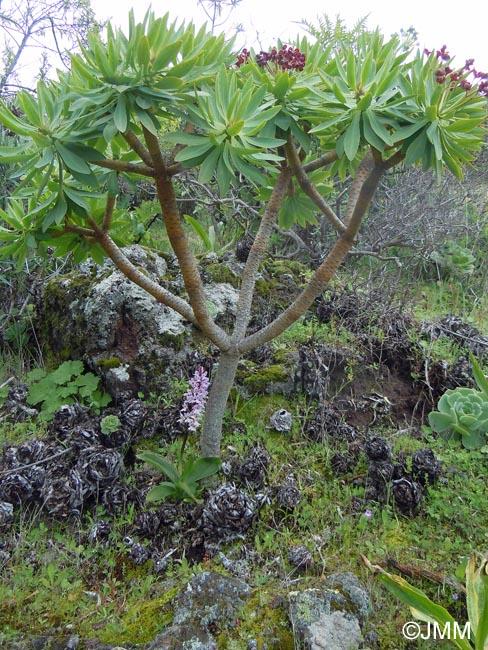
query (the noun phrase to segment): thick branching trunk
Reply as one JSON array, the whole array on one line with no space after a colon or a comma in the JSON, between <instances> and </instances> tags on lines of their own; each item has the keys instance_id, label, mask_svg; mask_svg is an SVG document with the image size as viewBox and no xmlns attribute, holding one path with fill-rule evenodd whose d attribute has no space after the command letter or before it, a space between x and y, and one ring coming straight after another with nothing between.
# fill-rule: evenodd
<instances>
[{"instance_id":1,"label":"thick branching trunk","mask_svg":"<svg viewBox=\"0 0 488 650\"><path fill-rule=\"evenodd\" d=\"M275 184L274 188L253 243L243 272L237 308L237 317L232 340L234 344L240 342L246 332L250 320L251 308L259 266L267 250L271 233L274 226L291 177L291 172L290 168L283 168Z\"/></svg>"},{"instance_id":2,"label":"thick branching trunk","mask_svg":"<svg viewBox=\"0 0 488 650\"><path fill-rule=\"evenodd\" d=\"M381 177L388 165L368 154L358 169L356 182L350 195L347 208L347 224L344 231L302 292L284 312L270 324L250 336L246 336L246 331L249 320L251 303L258 267L266 251L272 226L275 221L289 181L291 169L287 168L283 169L276 183L273 193L262 221L244 271L235 329L232 338L232 352L228 350L223 352L213 381L205 414L205 419L201 440L201 448L203 456L219 456L222 432L222 423L229 394L233 384L239 360L244 355L253 349L275 338L301 317L309 309L313 302L323 291L348 253L354 245L361 224Z\"/></svg>"},{"instance_id":3,"label":"thick branching trunk","mask_svg":"<svg viewBox=\"0 0 488 650\"><path fill-rule=\"evenodd\" d=\"M173 250L177 257L190 303L194 313L196 322L201 331L222 350L230 348L230 337L215 323L210 314L205 296L203 284L195 257L191 250L182 223L171 178L168 174L157 138L147 130L143 129L147 147L155 173L155 180L158 198L161 208L167 234Z\"/></svg>"},{"instance_id":4,"label":"thick branching trunk","mask_svg":"<svg viewBox=\"0 0 488 650\"><path fill-rule=\"evenodd\" d=\"M350 197L347 208L348 215L348 224L345 232L341 235L312 278L307 285L289 307L272 322L257 332L243 339L238 345L239 353L243 355L256 347L262 345L278 336L301 317L309 309L313 302L323 291L354 244L362 221L386 167L383 163L374 161L372 156L368 155L358 169L357 175L360 179L357 188Z\"/></svg>"},{"instance_id":5,"label":"thick branching trunk","mask_svg":"<svg viewBox=\"0 0 488 650\"><path fill-rule=\"evenodd\" d=\"M205 418L201 438L201 452L203 457L216 457L220 456L220 452L222 433L222 425L228 398L233 385L238 364L240 357L236 354L222 353L218 365L215 375L213 379L205 411Z\"/></svg>"}]
</instances>

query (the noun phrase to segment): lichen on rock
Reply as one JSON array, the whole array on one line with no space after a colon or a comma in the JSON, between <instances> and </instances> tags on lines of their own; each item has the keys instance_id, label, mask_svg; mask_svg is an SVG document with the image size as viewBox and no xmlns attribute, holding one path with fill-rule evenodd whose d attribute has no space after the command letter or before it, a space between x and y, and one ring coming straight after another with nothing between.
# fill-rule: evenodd
<instances>
[{"instance_id":1,"label":"lichen on rock","mask_svg":"<svg viewBox=\"0 0 488 650\"><path fill-rule=\"evenodd\" d=\"M66 359L81 359L94 371L102 376L110 393L117 399L135 395L139 392L156 392L165 389L165 379L174 375L173 371L194 347L198 337L193 326L174 310L158 302L144 290L127 279L108 259L101 267L87 261L70 273L53 278L47 282L38 307L37 331L49 362L53 367ZM125 247L124 252L131 262L154 281L174 291L176 286L183 297L184 293L177 268L174 282L167 280L169 261L154 253L150 253L140 246ZM222 326L234 318L238 297L237 291L230 283L207 284L204 288L210 311Z\"/></svg>"}]
</instances>

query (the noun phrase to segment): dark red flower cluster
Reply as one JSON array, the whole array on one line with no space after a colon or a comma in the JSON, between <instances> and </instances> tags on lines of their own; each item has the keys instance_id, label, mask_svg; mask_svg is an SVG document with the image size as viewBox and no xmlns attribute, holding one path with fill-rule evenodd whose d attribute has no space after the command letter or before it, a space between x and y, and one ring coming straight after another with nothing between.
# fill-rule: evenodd
<instances>
[{"instance_id":1,"label":"dark red flower cluster","mask_svg":"<svg viewBox=\"0 0 488 650\"><path fill-rule=\"evenodd\" d=\"M236 63L237 67L240 67L246 63L247 63L250 57L250 53L245 47L237 57L237 59Z\"/></svg>"},{"instance_id":2,"label":"dark red flower cluster","mask_svg":"<svg viewBox=\"0 0 488 650\"><path fill-rule=\"evenodd\" d=\"M440 84L449 83L452 88L457 86L466 91L472 90L473 86L477 86L477 92L483 96L488 97L488 74L477 70L473 67L474 63L474 59L467 59L463 67L456 70L452 69L449 65L442 67L435 71L436 81ZM447 51L446 45L443 45L441 49L436 51L436 57L442 61L448 61L452 58ZM424 51L427 56L431 56L432 52L426 49ZM467 79L470 75L475 81Z\"/></svg>"},{"instance_id":3,"label":"dark red flower cluster","mask_svg":"<svg viewBox=\"0 0 488 650\"><path fill-rule=\"evenodd\" d=\"M304 69L306 59L305 54L300 51L299 48L288 46L285 44L281 49L273 48L268 52L261 51L256 56L256 63L261 67L267 67L270 71L283 70L291 70L300 71ZM238 68L249 60L250 52L244 48L237 58L236 64Z\"/></svg>"}]
</instances>

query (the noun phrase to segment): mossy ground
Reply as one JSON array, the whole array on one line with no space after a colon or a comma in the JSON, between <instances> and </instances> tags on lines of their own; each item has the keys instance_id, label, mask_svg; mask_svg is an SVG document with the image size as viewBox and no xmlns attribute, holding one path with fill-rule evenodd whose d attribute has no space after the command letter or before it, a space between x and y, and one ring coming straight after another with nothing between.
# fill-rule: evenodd
<instances>
[{"instance_id":1,"label":"mossy ground","mask_svg":"<svg viewBox=\"0 0 488 650\"><path fill-rule=\"evenodd\" d=\"M249 398L233 389L225 424L223 455L244 458L253 444L262 444L271 456L267 487L283 484L292 474L303 498L299 506L292 512L281 511L273 501L260 509L259 517L245 539L221 548L226 556L238 560L246 549L257 553L248 582L254 589L252 598L243 609L236 629L216 631L220 649L246 650L249 638L270 650L293 649L293 638L287 614L287 591L320 585L325 575L342 571L353 571L370 592L374 607L370 621L379 637L379 650L428 650L429 641L406 641L402 636L402 625L412 617L407 608L391 598L375 581L359 559L360 551L374 563L392 558L405 565L412 565L461 579L463 562L472 550L488 552L488 490L486 482L488 459L484 454L446 445L421 429L420 424L387 417L365 424L359 434L377 434L387 437L396 455L429 446L440 457L444 468L443 481L430 488L416 518L402 517L389 507L365 501L363 478L367 461L362 455L353 472L337 477L329 463L334 452L348 452L348 441L331 438L315 443L304 435L304 422L318 405L303 395L267 395L265 389L267 382L284 379L283 369L289 349L311 341L327 344L335 342L345 349L355 345L358 338L335 323L321 325L311 318L298 324L274 343L269 367L252 366L246 376L255 379ZM174 597L196 572L211 570L226 572L218 555L196 563L176 552L163 573L155 575L151 561L141 566L132 565L120 541L132 525L133 511L115 518L112 545L91 545L85 539L93 521L108 517L100 507L77 523L47 521L40 512L21 512L16 522L17 545L10 560L3 562L0 584L0 644L38 635L78 634L81 650L88 638L115 645L144 644L172 623ZM467 619L463 599L449 584L418 579L414 584L448 609L461 624ZM15 425L3 424L0 429L0 440L5 444L17 444L26 439L41 436L46 432L34 421ZM301 574L288 562L288 550L295 545L305 545L313 555L313 565ZM269 429L269 415L283 407L294 415L293 429L286 434ZM457 350L437 344L430 351L436 358L455 357ZM158 444L148 439L144 443L149 449ZM358 368L352 364L350 371L353 377ZM244 423L244 432L235 423Z\"/></svg>"},{"instance_id":2,"label":"mossy ground","mask_svg":"<svg viewBox=\"0 0 488 650\"><path fill-rule=\"evenodd\" d=\"M271 454L269 485L282 484L292 473L303 496L300 506L293 512L280 511L273 503L262 508L259 519L245 541L222 547L228 557L239 557L243 545L258 552L259 560L253 564L249 582L254 588L254 595L241 614L238 628L218 634L219 648L246 649L246 639L253 638L264 647L284 650L294 646L287 614L286 599L287 590L320 585L323 577L333 572L350 570L357 574L371 592L375 608L371 621L380 637L380 650L424 649L422 642L407 644L401 635L402 624L412 618L407 609L387 596L361 564L359 551L375 563L391 556L403 564L411 564L453 576L470 550L487 551L488 535L484 522L488 521L487 458L483 454L446 446L442 442L390 431L389 436L395 452L410 452L425 446L433 448L448 469L446 483L431 488L417 518L400 517L389 508L365 503L363 488L354 481L366 467L359 464L355 475L334 476L329 463L332 453L347 447L339 441L312 442L304 439L298 415L303 412L303 401L290 401L280 396L260 396L232 405L229 420L246 422L247 434L226 432L225 447L242 458L257 441ZM45 521L39 513L23 513L18 522L19 544L13 558L4 566L0 590L2 605L0 620L3 641L55 631L60 635L67 629L82 639L99 638L102 642L121 645L147 642L172 622L172 599L194 573L206 570L225 571L217 557L193 565L183 559L172 564L163 575L153 575L151 562L141 566L131 564L120 545L94 546L84 541L93 517L84 518L79 526ZM415 582L462 621L465 615L461 599L455 601L455 589L447 585ZM267 428L269 416L277 407L286 407L297 416L291 433L276 433ZM288 562L288 550L297 543L309 547L315 562L305 574L298 573ZM116 520L117 540L131 524L131 512ZM372 509L372 517L365 517L366 506ZM101 509L93 518L106 518Z\"/></svg>"}]
</instances>

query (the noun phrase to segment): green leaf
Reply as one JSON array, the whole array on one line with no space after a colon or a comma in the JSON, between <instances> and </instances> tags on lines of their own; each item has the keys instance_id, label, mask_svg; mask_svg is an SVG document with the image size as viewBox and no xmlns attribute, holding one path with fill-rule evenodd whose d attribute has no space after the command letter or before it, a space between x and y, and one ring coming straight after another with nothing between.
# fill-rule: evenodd
<instances>
[{"instance_id":1,"label":"green leaf","mask_svg":"<svg viewBox=\"0 0 488 650\"><path fill-rule=\"evenodd\" d=\"M180 475L174 466L159 454L149 451L142 451L137 454L138 458L154 467L176 484L180 479Z\"/></svg>"},{"instance_id":2,"label":"green leaf","mask_svg":"<svg viewBox=\"0 0 488 650\"><path fill-rule=\"evenodd\" d=\"M471 553L466 566L466 599L469 621L470 621L473 634L477 638L479 625L482 620L481 615L484 608L484 600L488 601L488 595L485 580L481 579L481 572L486 569L486 560L483 561L480 569L476 569L476 553Z\"/></svg>"},{"instance_id":3,"label":"green leaf","mask_svg":"<svg viewBox=\"0 0 488 650\"><path fill-rule=\"evenodd\" d=\"M29 388L27 402L32 405L36 405L41 403L50 398L53 394L54 384L49 385L44 382L38 382L40 383L32 384Z\"/></svg>"},{"instance_id":4,"label":"green leaf","mask_svg":"<svg viewBox=\"0 0 488 650\"><path fill-rule=\"evenodd\" d=\"M201 165L198 178L199 182L203 184L208 183L212 178L219 159L221 155L221 147L217 147L207 155Z\"/></svg>"},{"instance_id":5,"label":"green leaf","mask_svg":"<svg viewBox=\"0 0 488 650\"><path fill-rule=\"evenodd\" d=\"M412 613L415 617L427 622L437 622L443 628L447 623L454 629L455 620L445 608L436 604L428 598L424 592L412 586L405 580L398 576L382 571L377 576L378 580L396 597L410 607ZM461 650L472 650L471 646L468 640L456 638L451 641ZM374 566L375 571L380 567Z\"/></svg>"},{"instance_id":6,"label":"green leaf","mask_svg":"<svg viewBox=\"0 0 488 650\"><path fill-rule=\"evenodd\" d=\"M67 146L64 145L58 141L55 142L55 147L62 159L65 164L70 170L83 174L90 174L91 170L87 163L83 159Z\"/></svg>"},{"instance_id":7,"label":"green leaf","mask_svg":"<svg viewBox=\"0 0 488 650\"><path fill-rule=\"evenodd\" d=\"M180 50L182 41L180 39L160 49L153 60L152 65L153 70L159 71L167 67L168 63L174 60ZM179 68L176 65L171 71L172 75L178 76L185 72L182 66L175 73L175 68Z\"/></svg>"},{"instance_id":8,"label":"green leaf","mask_svg":"<svg viewBox=\"0 0 488 650\"><path fill-rule=\"evenodd\" d=\"M227 145L225 145L223 154L218 163L217 168L217 181L220 192L222 196L226 195L229 189L231 180L234 177L233 170L229 169L227 162L228 154Z\"/></svg>"},{"instance_id":9,"label":"green leaf","mask_svg":"<svg viewBox=\"0 0 488 650\"><path fill-rule=\"evenodd\" d=\"M426 134L431 143L433 144L435 153L437 160L442 160L443 156L442 146L441 144L439 132L439 121L436 119L427 129Z\"/></svg>"},{"instance_id":10,"label":"green leaf","mask_svg":"<svg viewBox=\"0 0 488 650\"><path fill-rule=\"evenodd\" d=\"M361 134L360 131L360 122L361 112L355 112L351 123L345 133L344 142L344 152L349 160L353 160L357 153L359 147Z\"/></svg>"},{"instance_id":11,"label":"green leaf","mask_svg":"<svg viewBox=\"0 0 488 650\"><path fill-rule=\"evenodd\" d=\"M486 442L486 434L482 432L471 429L466 431L466 429L462 430L461 427L457 427L454 424L453 429L458 430L462 433L462 443L465 448L471 450L478 450L482 448Z\"/></svg>"},{"instance_id":12,"label":"green leaf","mask_svg":"<svg viewBox=\"0 0 488 650\"><path fill-rule=\"evenodd\" d=\"M470 359L474 378L478 387L483 393L488 401L488 378L484 374L481 367L473 353L470 352Z\"/></svg>"},{"instance_id":13,"label":"green leaf","mask_svg":"<svg viewBox=\"0 0 488 650\"><path fill-rule=\"evenodd\" d=\"M189 484L185 481L182 480L178 483L177 488L192 501L196 503L201 503L201 500L197 498L197 495L200 490L195 484Z\"/></svg>"},{"instance_id":14,"label":"green leaf","mask_svg":"<svg viewBox=\"0 0 488 650\"><path fill-rule=\"evenodd\" d=\"M117 100L117 102L113 116L114 123L119 132L124 133L127 131L128 125L128 113L126 99L124 95L120 94Z\"/></svg>"},{"instance_id":15,"label":"green leaf","mask_svg":"<svg viewBox=\"0 0 488 650\"><path fill-rule=\"evenodd\" d=\"M83 373L84 368L82 361L67 361L62 363L56 370L49 374L49 376L56 384L60 385L65 384L70 381L73 376L77 376Z\"/></svg>"},{"instance_id":16,"label":"green leaf","mask_svg":"<svg viewBox=\"0 0 488 650\"><path fill-rule=\"evenodd\" d=\"M206 250L211 251L211 243L207 231L199 221L193 217L189 215L184 215L184 219L190 224L193 229L201 239L204 245Z\"/></svg>"},{"instance_id":17,"label":"green leaf","mask_svg":"<svg viewBox=\"0 0 488 650\"><path fill-rule=\"evenodd\" d=\"M164 500L170 497L174 497L176 493L176 486L172 483L167 482L163 482L158 485L150 489L146 496L146 502L152 502Z\"/></svg>"},{"instance_id":18,"label":"green leaf","mask_svg":"<svg viewBox=\"0 0 488 650\"><path fill-rule=\"evenodd\" d=\"M354 90L356 85L356 55L352 48L350 48L347 57L347 63L346 67L347 73L347 82L351 90Z\"/></svg>"},{"instance_id":19,"label":"green leaf","mask_svg":"<svg viewBox=\"0 0 488 650\"><path fill-rule=\"evenodd\" d=\"M67 203L62 194L59 194L55 204L53 208L48 211L44 217L42 224L42 231L44 234L47 230L53 223L58 224L63 220L66 214L68 206Z\"/></svg>"},{"instance_id":20,"label":"green leaf","mask_svg":"<svg viewBox=\"0 0 488 650\"><path fill-rule=\"evenodd\" d=\"M135 109L136 115L142 125L151 133L156 136L157 136L160 128L160 124L153 114L141 109L136 105Z\"/></svg>"},{"instance_id":21,"label":"green leaf","mask_svg":"<svg viewBox=\"0 0 488 650\"><path fill-rule=\"evenodd\" d=\"M291 87L291 80L289 74L285 71L277 75L275 84L272 90L273 94L278 101L281 101L285 96L288 91Z\"/></svg>"},{"instance_id":22,"label":"green leaf","mask_svg":"<svg viewBox=\"0 0 488 650\"><path fill-rule=\"evenodd\" d=\"M439 433L442 433L449 430L452 426L453 420L451 415L445 413L435 412L431 412L428 416L429 423L433 430Z\"/></svg>"},{"instance_id":23,"label":"green leaf","mask_svg":"<svg viewBox=\"0 0 488 650\"><path fill-rule=\"evenodd\" d=\"M35 368L28 373L27 376L29 383L36 382L42 379L47 376L47 372L45 369L39 368Z\"/></svg>"},{"instance_id":24,"label":"green leaf","mask_svg":"<svg viewBox=\"0 0 488 650\"><path fill-rule=\"evenodd\" d=\"M175 160L178 162L185 162L201 156L207 153L213 146L211 142L208 138L205 138L205 142L199 145L191 145L186 147L175 156Z\"/></svg>"},{"instance_id":25,"label":"green leaf","mask_svg":"<svg viewBox=\"0 0 488 650\"><path fill-rule=\"evenodd\" d=\"M0 123L8 129L19 135L26 137L31 136L37 132L36 128L20 120L8 109L4 103L0 99Z\"/></svg>"},{"instance_id":26,"label":"green leaf","mask_svg":"<svg viewBox=\"0 0 488 650\"><path fill-rule=\"evenodd\" d=\"M423 130L409 145L406 151L405 160L405 164L409 165L417 163L422 157L428 144L427 137L425 130Z\"/></svg>"},{"instance_id":27,"label":"green leaf","mask_svg":"<svg viewBox=\"0 0 488 650\"><path fill-rule=\"evenodd\" d=\"M23 91L18 94L18 98L19 104L22 110L31 123L37 126L42 126L42 116L40 116L39 107L37 103L33 97L28 91Z\"/></svg>"},{"instance_id":28,"label":"green leaf","mask_svg":"<svg viewBox=\"0 0 488 650\"><path fill-rule=\"evenodd\" d=\"M217 457L202 457L191 463L186 463L183 469L181 476L182 480L191 480L192 482L196 482L213 475L219 471L221 467L221 460Z\"/></svg>"},{"instance_id":29,"label":"green leaf","mask_svg":"<svg viewBox=\"0 0 488 650\"><path fill-rule=\"evenodd\" d=\"M18 146L0 146L0 164L5 164L18 163L23 162L28 160L32 160L33 156L33 152L22 153L26 150L26 145L20 145Z\"/></svg>"},{"instance_id":30,"label":"green leaf","mask_svg":"<svg viewBox=\"0 0 488 650\"><path fill-rule=\"evenodd\" d=\"M147 37L144 33L139 39L136 51L136 59L138 64L142 66L148 66L150 59L150 49L149 42Z\"/></svg>"},{"instance_id":31,"label":"green leaf","mask_svg":"<svg viewBox=\"0 0 488 650\"><path fill-rule=\"evenodd\" d=\"M391 136L388 130L382 120L378 116L374 110L368 111L368 115L370 122L371 127L376 134L382 141L385 145L391 146L393 145L393 141Z\"/></svg>"},{"instance_id":32,"label":"green leaf","mask_svg":"<svg viewBox=\"0 0 488 650\"><path fill-rule=\"evenodd\" d=\"M373 129L371 125L370 116L369 118L370 112L366 111L362 113L362 124L364 137L367 142L373 147L379 151L383 151L385 143L383 141L376 133Z\"/></svg>"}]
</instances>

